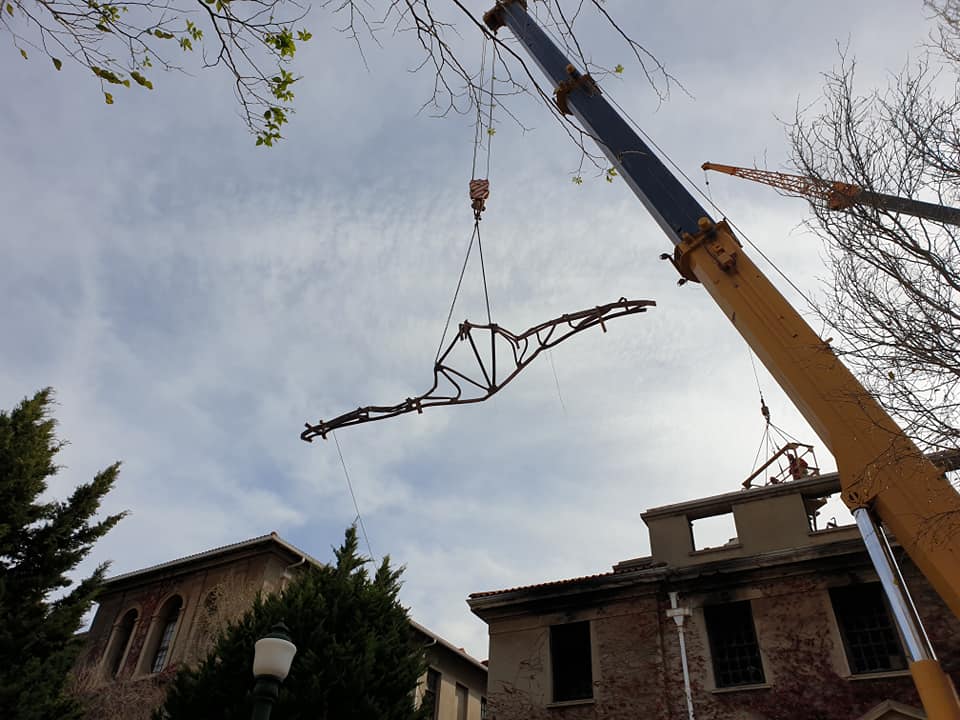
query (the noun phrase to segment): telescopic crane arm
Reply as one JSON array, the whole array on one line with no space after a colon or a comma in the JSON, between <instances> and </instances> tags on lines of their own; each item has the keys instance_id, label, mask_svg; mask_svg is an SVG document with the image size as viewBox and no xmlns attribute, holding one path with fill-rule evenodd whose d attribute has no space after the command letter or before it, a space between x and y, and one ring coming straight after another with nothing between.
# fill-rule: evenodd
<instances>
[{"instance_id":1,"label":"telescopic crane arm","mask_svg":"<svg viewBox=\"0 0 960 720\"><path fill-rule=\"evenodd\" d=\"M960 617L960 497L944 476L910 440L745 253L726 221L716 222L606 100L591 76L580 74L526 11L526 0L501 0L483 19L493 33L505 25L553 84L561 112L572 114L601 149L674 245L674 264L684 278L701 283L804 416L837 461L844 500L860 522L872 525L872 517L878 517L890 530L953 612ZM923 637L908 642L912 674L930 720L960 720L960 706L951 682L939 666L928 641ZM895 578L884 577L877 557L884 534L875 532L866 544L892 603L899 589ZM711 374L711 355L705 349L699 365L705 377ZM901 613L910 615L912 603L903 592ZM703 125L710 124L710 106L701 110Z\"/></svg>"},{"instance_id":2,"label":"telescopic crane arm","mask_svg":"<svg viewBox=\"0 0 960 720\"><path fill-rule=\"evenodd\" d=\"M917 217L960 227L960 209L866 190L857 185L777 172L707 162L702 165L703 171L711 170L769 185L790 194L824 201L830 210L847 210L856 205L870 206L878 209Z\"/></svg>"}]
</instances>

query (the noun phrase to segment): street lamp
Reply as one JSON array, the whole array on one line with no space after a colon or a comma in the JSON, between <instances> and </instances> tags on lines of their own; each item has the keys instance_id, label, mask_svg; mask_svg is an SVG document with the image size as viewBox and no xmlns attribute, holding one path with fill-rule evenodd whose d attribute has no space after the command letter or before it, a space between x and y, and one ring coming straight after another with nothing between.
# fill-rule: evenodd
<instances>
[{"instance_id":1,"label":"street lamp","mask_svg":"<svg viewBox=\"0 0 960 720\"><path fill-rule=\"evenodd\" d=\"M252 720L269 720L272 707L278 697L280 685L288 674L297 649L291 640L288 628L281 622L273 626L268 634L256 642L253 666L253 673L256 680L253 693L254 701Z\"/></svg>"}]
</instances>

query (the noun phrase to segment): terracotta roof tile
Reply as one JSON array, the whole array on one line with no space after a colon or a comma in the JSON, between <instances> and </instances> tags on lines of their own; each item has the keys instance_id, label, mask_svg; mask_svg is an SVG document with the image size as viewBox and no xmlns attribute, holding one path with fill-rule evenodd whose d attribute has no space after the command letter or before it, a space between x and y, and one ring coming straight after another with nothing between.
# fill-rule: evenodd
<instances>
[{"instance_id":1,"label":"terracotta roof tile","mask_svg":"<svg viewBox=\"0 0 960 720\"><path fill-rule=\"evenodd\" d=\"M479 598L488 597L513 592L561 586L575 584L580 582L609 577L619 574L613 571L560 580L490 591L479 592L470 594L469 598Z\"/></svg>"}]
</instances>

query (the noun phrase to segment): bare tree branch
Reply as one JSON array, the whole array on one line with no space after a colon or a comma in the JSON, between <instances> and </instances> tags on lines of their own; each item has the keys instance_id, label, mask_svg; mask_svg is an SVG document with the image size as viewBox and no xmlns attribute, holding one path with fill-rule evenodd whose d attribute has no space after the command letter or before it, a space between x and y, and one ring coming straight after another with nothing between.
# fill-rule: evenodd
<instances>
[{"instance_id":1,"label":"bare tree branch","mask_svg":"<svg viewBox=\"0 0 960 720\"><path fill-rule=\"evenodd\" d=\"M960 425L960 229L860 204L840 213L814 202L810 227L825 240L830 271L827 294L817 309L825 322L840 334L837 348L861 376L866 386L914 439L927 449L957 447ZM930 56L892 77L887 87L861 96L855 88L855 64L842 53L839 67L826 74L823 109L798 111L792 129L793 161L803 174L819 179L852 183L867 190L954 206L960 201L960 96L955 78L948 77ZM960 1L928 2L928 6L941 11L939 36L947 62L954 62Z\"/></svg>"},{"instance_id":2,"label":"bare tree branch","mask_svg":"<svg viewBox=\"0 0 960 720\"><path fill-rule=\"evenodd\" d=\"M153 88L150 74L154 69L181 70L179 54L200 49L202 68L222 67L231 75L243 119L259 144L273 146L293 109L293 85L300 79L289 68L299 44L311 38L308 30L298 27L310 8L299 0L0 0L0 28L8 33L25 58L33 51L43 53L59 69L67 58L87 68L99 79L106 103L113 104L113 86ZM511 46L512 39L498 38L461 0L323 0L319 6L333 15L335 28L352 40L365 67L367 43L380 47L383 34L414 38L420 50L420 60L413 70L433 74L432 92L421 108L435 115L466 114L495 106L524 128L509 101L519 95L530 95L544 101L589 162L604 170L603 157L588 150L584 131L556 109L551 88L545 88ZM660 61L618 24L600 0L536 0L530 9L555 39L588 72L600 77L624 71L621 64L613 71L591 62L581 47L575 26L591 10L615 31L662 102L677 82ZM485 36L492 49L492 79L478 68L480 57L463 57L461 30Z\"/></svg>"}]
</instances>

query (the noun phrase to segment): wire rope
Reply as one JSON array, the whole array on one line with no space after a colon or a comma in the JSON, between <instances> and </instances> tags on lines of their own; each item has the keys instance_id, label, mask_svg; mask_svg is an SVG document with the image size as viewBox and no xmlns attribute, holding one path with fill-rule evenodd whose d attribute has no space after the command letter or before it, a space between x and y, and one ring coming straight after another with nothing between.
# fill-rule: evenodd
<instances>
[{"instance_id":1,"label":"wire rope","mask_svg":"<svg viewBox=\"0 0 960 720\"><path fill-rule=\"evenodd\" d=\"M483 77L485 69L488 40L485 34L482 45L480 74L479 77L479 91L477 95L477 116L475 124L475 131L471 177L475 179L479 148L481 144L483 97ZM489 152L488 154L488 163L489 161Z\"/></svg>"},{"instance_id":2,"label":"wire rope","mask_svg":"<svg viewBox=\"0 0 960 720\"><path fill-rule=\"evenodd\" d=\"M454 294L446 320L436 355L435 360L439 359L455 306L462 284L464 276L469 260L473 245L479 233L479 224L475 222L473 234L472 234L461 269Z\"/></svg>"},{"instance_id":3,"label":"wire rope","mask_svg":"<svg viewBox=\"0 0 960 720\"><path fill-rule=\"evenodd\" d=\"M724 211L712 198L712 193L705 192L672 158L653 138L644 131L636 121L608 92L607 97L610 102L645 140L657 151L677 174L719 215L727 219L728 224L736 230L738 234L810 307L815 306L810 297L750 238L748 234L733 221L729 219ZM754 462L756 467L760 452L766 444L769 455L773 438L771 430L780 435L779 439L789 442L798 442L795 438L771 422L767 411L765 415L766 423L764 434ZM750 357L762 404L763 399L752 351ZM708 187L710 181L706 179Z\"/></svg>"},{"instance_id":4,"label":"wire rope","mask_svg":"<svg viewBox=\"0 0 960 720\"><path fill-rule=\"evenodd\" d=\"M478 218L475 222L475 234L477 242L478 252L480 260L481 272L488 323L491 324L493 323L492 319L487 282L479 225Z\"/></svg>"},{"instance_id":5,"label":"wire rope","mask_svg":"<svg viewBox=\"0 0 960 720\"><path fill-rule=\"evenodd\" d=\"M490 86L489 95L489 106L487 130L486 176L488 179L490 176L490 171L491 151L494 132L493 125L493 115L495 100L495 82L496 52L494 52L491 61ZM486 45L486 38L483 45Z\"/></svg>"},{"instance_id":6,"label":"wire rope","mask_svg":"<svg viewBox=\"0 0 960 720\"><path fill-rule=\"evenodd\" d=\"M813 307L814 303L772 259L757 245L750 238L743 229L727 217L725 212L705 193L691 177L687 175L662 147L657 144L655 140L646 133L632 117L610 94L606 93L608 100L628 121L641 136L662 156L678 175L684 179L696 192L711 207L720 215L727 219L727 221L750 246L759 254L792 289L800 295L809 306Z\"/></svg>"},{"instance_id":7,"label":"wire rope","mask_svg":"<svg viewBox=\"0 0 960 720\"><path fill-rule=\"evenodd\" d=\"M356 496L344 458L340 444L335 431L330 430L335 441L336 447L356 513L356 518L370 555L370 559L374 561L375 557L365 527Z\"/></svg>"},{"instance_id":8,"label":"wire rope","mask_svg":"<svg viewBox=\"0 0 960 720\"><path fill-rule=\"evenodd\" d=\"M549 358L554 378L559 401L564 414L566 415L566 407L562 395L558 376L554 362L552 349L547 352Z\"/></svg>"}]
</instances>

